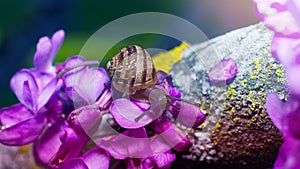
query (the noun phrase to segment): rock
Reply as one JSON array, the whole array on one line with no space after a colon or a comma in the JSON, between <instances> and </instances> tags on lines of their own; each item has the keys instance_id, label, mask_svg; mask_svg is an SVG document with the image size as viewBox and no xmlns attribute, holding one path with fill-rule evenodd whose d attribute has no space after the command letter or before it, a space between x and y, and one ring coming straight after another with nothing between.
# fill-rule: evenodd
<instances>
[{"instance_id":1,"label":"rock","mask_svg":"<svg viewBox=\"0 0 300 169\"><path fill-rule=\"evenodd\" d=\"M263 168L272 167L277 155L278 149L282 142L282 138L278 130L273 124L266 111L265 104L266 95L270 92L276 92L283 100L287 98L288 93L285 87L285 81L284 72L282 66L274 60L270 52L270 44L273 34L261 24L258 24L236 30L198 45L191 46L180 54L185 58L174 65L170 73L172 74L174 83L184 94L184 98L202 103L201 110L207 113L207 118L204 124L193 130L188 130L193 144L187 152L182 155L182 159L177 161L174 166L189 168ZM233 81L217 86L209 83L208 72L210 68L217 64L222 60L227 58L232 58L238 66L238 72Z\"/></svg>"}]
</instances>

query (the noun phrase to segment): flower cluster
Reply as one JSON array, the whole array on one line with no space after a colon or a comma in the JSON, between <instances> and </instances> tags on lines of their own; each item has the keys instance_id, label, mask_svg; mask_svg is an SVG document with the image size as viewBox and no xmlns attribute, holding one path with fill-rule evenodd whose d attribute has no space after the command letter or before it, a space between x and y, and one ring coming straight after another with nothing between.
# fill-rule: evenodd
<instances>
[{"instance_id":1,"label":"flower cluster","mask_svg":"<svg viewBox=\"0 0 300 169\"><path fill-rule=\"evenodd\" d=\"M273 168L280 169L296 169L300 167L300 99L300 81L299 77L300 71L300 0L255 0L257 13L260 18L268 28L274 31L274 35L271 46L271 51L275 59L279 61L284 66L287 78L287 85L290 95L286 102L282 102L274 92L267 95L266 105L268 113L275 125L281 132L284 138L284 142L279 150L279 154Z\"/></svg>"},{"instance_id":2,"label":"flower cluster","mask_svg":"<svg viewBox=\"0 0 300 169\"><path fill-rule=\"evenodd\" d=\"M152 102L148 100L139 100L131 98L115 97L121 95L115 93L105 69L97 67L89 67L93 65L98 65L98 61L88 61L81 56L72 56L63 63L53 65L52 62L64 39L64 31L59 30L51 38L43 37L39 40L34 58L34 68L20 70L11 78L10 85L20 103L0 110L0 143L12 146L20 146L32 143L35 159L37 164L51 168L65 168L108 169L111 157L125 162L127 168L168 168L176 156L170 150L183 151L191 145L188 137L173 121L179 122L189 127L196 127L204 121L205 116L196 105L180 102L181 93L172 86L172 78L161 71L157 73L158 82L151 93L159 102ZM106 123L114 132L105 133L105 127L100 128ZM163 91L169 98L158 91ZM97 135L97 140L91 138ZM141 117L137 122L137 117Z\"/></svg>"}]
</instances>

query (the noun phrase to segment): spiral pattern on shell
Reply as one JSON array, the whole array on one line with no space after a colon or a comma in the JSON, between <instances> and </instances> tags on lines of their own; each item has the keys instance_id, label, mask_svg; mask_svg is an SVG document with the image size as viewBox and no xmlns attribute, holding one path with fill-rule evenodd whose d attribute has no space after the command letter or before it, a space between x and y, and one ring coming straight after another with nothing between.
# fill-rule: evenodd
<instances>
[{"instance_id":1,"label":"spiral pattern on shell","mask_svg":"<svg viewBox=\"0 0 300 169\"><path fill-rule=\"evenodd\" d=\"M157 78L155 68L151 57L149 53L144 49L136 45L132 45L134 46L129 46L124 48L110 60L107 64L107 68L110 78L111 76L112 84L115 89L123 93L133 94L137 91L145 89L154 86L157 82Z\"/></svg>"}]
</instances>

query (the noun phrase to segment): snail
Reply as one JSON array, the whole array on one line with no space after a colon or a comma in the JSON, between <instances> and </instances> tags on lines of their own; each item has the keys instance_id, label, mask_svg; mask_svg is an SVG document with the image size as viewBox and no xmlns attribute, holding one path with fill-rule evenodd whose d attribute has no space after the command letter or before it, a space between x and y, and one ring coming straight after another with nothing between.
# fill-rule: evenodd
<instances>
[{"instance_id":1,"label":"snail","mask_svg":"<svg viewBox=\"0 0 300 169\"><path fill-rule=\"evenodd\" d=\"M133 95L137 91L143 90L155 85L157 82L157 78L155 69L150 54L144 49L136 45L130 46L124 48L107 63L107 67L108 73L112 80L112 84L116 90L126 94Z\"/></svg>"},{"instance_id":2,"label":"snail","mask_svg":"<svg viewBox=\"0 0 300 169\"><path fill-rule=\"evenodd\" d=\"M176 106L170 103L169 99L181 101L197 106L201 106L199 104L190 102L190 101L170 96L166 90L160 87L155 86L158 80L156 71L151 57L149 53L144 49L137 45L133 45L124 48L111 59L106 65L108 73L111 79L111 83L114 88L118 91L122 93L127 94L132 98L139 101L146 101L150 102L150 108L134 120L137 122L145 115L151 110L155 110L159 111L164 110L166 106L172 106L176 108Z\"/></svg>"}]
</instances>

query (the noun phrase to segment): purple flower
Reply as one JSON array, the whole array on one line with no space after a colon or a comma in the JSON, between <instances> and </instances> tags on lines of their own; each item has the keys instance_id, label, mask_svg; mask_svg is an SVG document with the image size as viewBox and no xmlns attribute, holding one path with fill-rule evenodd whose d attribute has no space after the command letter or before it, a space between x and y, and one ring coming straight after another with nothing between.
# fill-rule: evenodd
<instances>
[{"instance_id":1,"label":"purple flower","mask_svg":"<svg viewBox=\"0 0 300 169\"><path fill-rule=\"evenodd\" d=\"M77 131L70 127L65 125L63 128L63 133L60 137L61 144L58 150L50 160L49 163L49 167L52 168L57 168L65 162L71 160L71 159L79 156L88 140L89 140L87 135L86 134L86 133L81 130Z\"/></svg>"},{"instance_id":2,"label":"purple flower","mask_svg":"<svg viewBox=\"0 0 300 169\"><path fill-rule=\"evenodd\" d=\"M6 108L0 109L1 123L2 127L0 131L0 142L9 145L23 145L32 142L40 135L44 128L46 123L46 117L49 112L53 111L44 107L46 105L62 86L62 80L55 78L55 69L51 65L54 57L64 38L64 31L59 31L54 34L52 39L45 37L41 38L37 46L37 50L34 59L35 68L29 69L23 69L17 72L12 78L10 82L11 87L21 104L19 104Z\"/></svg>"},{"instance_id":3,"label":"purple flower","mask_svg":"<svg viewBox=\"0 0 300 169\"><path fill-rule=\"evenodd\" d=\"M168 98L166 97L164 92L169 95L176 98L180 98L181 94L179 91L165 83L162 84L155 86L157 87L149 90L149 100L145 102L141 102L124 98L118 99L113 102L110 108L110 112L113 116L117 123L122 127L130 129L133 129L146 126L154 120L160 117L164 111L169 110L173 114L174 118L183 124L189 127L196 127L202 123L205 119L205 115L201 112L199 108L193 105L170 99L170 103L168 103ZM137 121L136 119L146 112L144 111L148 112Z\"/></svg>"},{"instance_id":4,"label":"purple flower","mask_svg":"<svg viewBox=\"0 0 300 169\"><path fill-rule=\"evenodd\" d=\"M299 18L300 14L299 1L297 0L254 0L257 14L267 27L272 30L277 34L281 36L292 38L299 38L300 36L300 23Z\"/></svg>"},{"instance_id":5,"label":"purple flower","mask_svg":"<svg viewBox=\"0 0 300 169\"><path fill-rule=\"evenodd\" d=\"M68 117L68 124L65 122L60 123L49 128L49 133L48 131L44 134L39 142L35 147L36 155L40 163L44 164L48 163L51 168L55 168L60 167L65 168L73 164L70 161L74 162L74 159L77 163L79 161L84 162L86 156L79 157L88 140L89 140L87 134L93 134L101 122L102 114L107 113L101 109L107 108L107 106L111 101L111 94L109 89L100 88L99 93L103 93L96 103L90 105L89 106L87 102L83 102L82 105L86 105L75 110L70 113ZM81 75L87 72L92 74L86 74L85 80L90 82L94 80L97 82L97 86L103 86L106 81L107 77L102 77L107 74L97 74L98 72L93 72L94 69L81 68L78 72L68 72L65 82L68 87L68 81L72 76ZM80 88L77 83L72 83L73 86L78 86L82 95L82 96L86 96L85 99L95 102L97 96L92 95L88 95L91 88ZM46 145L52 145L56 144L49 150ZM85 163L79 163L82 165L89 165L89 162ZM78 101L71 97L73 101ZM76 148L72 147L76 144Z\"/></svg>"},{"instance_id":6,"label":"purple flower","mask_svg":"<svg viewBox=\"0 0 300 169\"><path fill-rule=\"evenodd\" d=\"M150 144L145 128L141 127L143 128L133 129L129 129L124 132L117 135L109 136L100 139L97 144L99 146L110 153L110 155L114 157L116 159L137 158L143 158L148 157L153 155L153 150L152 152Z\"/></svg>"},{"instance_id":7,"label":"purple flower","mask_svg":"<svg viewBox=\"0 0 300 169\"><path fill-rule=\"evenodd\" d=\"M156 113L152 111L151 110L151 115L150 113L146 114L142 119L137 122L134 120L137 118L147 109L151 106L150 105L145 103L140 103L139 106L137 105L133 102L128 99L124 98L122 98L114 101L110 107L110 111L117 123L122 127L129 129L134 129L139 128L145 126L151 122L153 120L151 116L152 113Z\"/></svg>"},{"instance_id":8,"label":"purple flower","mask_svg":"<svg viewBox=\"0 0 300 169\"><path fill-rule=\"evenodd\" d=\"M108 153L102 149L100 148L95 148L91 150L79 157L75 158L73 158L65 163L59 168L63 169L108 169L109 167L110 158Z\"/></svg>"},{"instance_id":9,"label":"purple flower","mask_svg":"<svg viewBox=\"0 0 300 169\"><path fill-rule=\"evenodd\" d=\"M289 90L289 97L286 102L282 102L275 93L268 94L266 101L267 112L274 123L283 135L284 141L281 147L276 161L274 165L274 169L296 169L300 167L300 155L299 151L300 145L300 127L299 123L300 117L300 81L298 77L300 70L300 43L299 39L300 35L300 1L296 0L254 0L257 14L268 28L274 31L274 37L271 46L271 50L274 58L282 63L284 67L287 79L287 86Z\"/></svg>"},{"instance_id":10,"label":"purple flower","mask_svg":"<svg viewBox=\"0 0 300 169\"><path fill-rule=\"evenodd\" d=\"M300 80L298 76L300 69L300 40L291 38L282 37L275 35L273 39L271 48L272 50L273 56L278 60L284 65L287 76L287 81L288 81L287 85L290 90L294 95L299 95L300 97L300 90L299 86L300 84Z\"/></svg>"},{"instance_id":11,"label":"purple flower","mask_svg":"<svg viewBox=\"0 0 300 169\"><path fill-rule=\"evenodd\" d=\"M227 83L231 81L236 75L238 71L238 68L235 62L232 58L227 58L229 59L224 59L219 63L212 67L209 71L208 76L210 83L214 84L215 85L222 85Z\"/></svg>"},{"instance_id":12,"label":"purple flower","mask_svg":"<svg viewBox=\"0 0 300 169\"><path fill-rule=\"evenodd\" d=\"M298 169L300 165L300 150L299 152L300 147L300 143L299 139L296 139L292 137L287 137L284 139L284 143L281 145L278 156L274 165L274 169Z\"/></svg>"},{"instance_id":13,"label":"purple flower","mask_svg":"<svg viewBox=\"0 0 300 169\"><path fill-rule=\"evenodd\" d=\"M129 129L123 133L119 135L113 136L109 136L101 139L98 143L99 146L104 149L108 152L116 159L121 159L126 161L127 168L156 168L160 168L169 166L171 162L175 160L175 155L165 150L168 148L163 141L160 140L156 137L152 137L149 141L145 128L139 128L137 129Z\"/></svg>"},{"instance_id":14,"label":"purple flower","mask_svg":"<svg viewBox=\"0 0 300 169\"><path fill-rule=\"evenodd\" d=\"M176 126L169 118L164 115L163 116L156 120L151 123L150 126L156 133L160 134L159 137L161 137L162 140L164 140L165 144L169 146L169 149L173 148L174 150L179 151L183 151L187 149L191 144L189 139L186 133Z\"/></svg>"},{"instance_id":15,"label":"purple flower","mask_svg":"<svg viewBox=\"0 0 300 169\"><path fill-rule=\"evenodd\" d=\"M18 99L23 105L34 113L37 113L49 100L54 93L59 90L62 85L62 81L58 79L56 79L53 75L44 73L35 72L34 70L22 69L13 76L10 82L11 87L12 89L15 93Z\"/></svg>"},{"instance_id":16,"label":"purple flower","mask_svg":"<svg viewBox=\"0 0 300 169\"><path fill-rule=\"evenodd\" d=\"M105 111L101 111L94 105L89 105L91 106L87 106L76 109L72 112L71 113L68 118L68 124L74 129L78 131L80 131L84 133L89 134L89 136L93 136L92 135L97 129L100 124L102 117L102 115L106 113Z\"/></svg>"},{"instance_id":17,"label":"purple flower","mask_svg":"<svg viewBox=\"0 0 300 169\"><path fill-rule=\"evenodd\" d=\"M66 73L65 72L64 79L66 87L66 89L65 87L66 92L76 105L78 107L91 104L94 103L99 96L103 91L105 87L105 85L109 80L108 76L106 72L103 68L90 68L86 66L83 66ZM84 58L80 56L75 56L70 58L65 62L65 64L66 68L75 66L83 63L86 62Z\"/></svg>"},{"instance_id":18,"label":"purple flower","mask_svg":"<svg viewBox=\"0 0 300 169\"><path fill-rule=\"evenodd\" d=\"M183 103L177 102L174 104L178 107L177 109L175 108L169 109L175 119L175 120L188 127L195 128L197 128L199 125L203 123L206 117L206 116L197 106L186 103Z\"/></svg>"},{"instance_id":19,"label":"purple flower","mask_svg":"<svg viewBox=\"0 0 300 169\"><path fill-rule=\"evenodd\" d=\"M41 138L40 138L35 142L34 143L33 149L34 151L34 155L35 159L38 164L46 166L47 165L49 161L59 149L61 145L60 136L64 134L64 129L65 123L63 120L49 127L45 133L43 134Z\"/></svg>"},{"instance_id":20,"label":"purple flower","mask_svg":"<svg viewBox=\"0 0 300 169\"><path fill-rule=\"evenodd\" d=\"M282 169L280 168L289 169L297 169L300 165L299 161L300 157L299 149L300 147L300 123L299 125L300 117L300 102L299 98L290 97L287 102L283 103L278 97L275 93L270 93L267 97L266 104L268 113L272 120L276 126L281 132L284 138L284 142L279 151L278 157L274 166L275 169Z\"/></svg>"},{"instance_id":21,"label":"purple flower","mask_svg":"<svg viewBox=\"0 0 300 169\"><path fill-rule=\"evenodd\" d=\"M175 160L176 156L177 155L173 154L167 152L165 153L157 154L150 157L144 158L135 158L127 159L126 162L127 169L137 169L135 168L144 169L153 169L166 168L170 167L171 162L172 162Z\"/></svg>"},{"instance_id":22,"label":"purple flower","mask_svg":"<svg viewBox=\"0 0 300 169\"><path fill-rule=\"evenodd\" d=\"M53 34L52 38L50 39L47 37L46 36L39 39L39 41L37 45L37 49L35 54L34 55L34 65L35 69L37 72L55 74L56 72L56 70L54 66L52 66L52 63L54 59L57 52L62 44L63 41L65 36L65 32L63 30L59 30Z\"/></svg>"},{"instance_id":23,"label":"purple flower","mask_svg":"<svg viewBox=\"0 0 300 169\"><path fill-rule=\"evenodd\" d=\"M275 93L269 93L267 97L266 104L269 115L278 129L281 131L282 135L286 138L291 136L300 139L300 129L299 131L300 126L299 122L300 118L300 101L298 98L292 97L286 102L284 104L278 97Z\"/></svg>"},{"instance_id":24,"label":"purple flower","mask_svg":"<svg viewBox=\"0 0 300 169\"><path fill-rule=\"evenodd\" d=\"M1 109L0 112L0 122L2 126L0 132L0 142L3 144L14 146L22 145L27 144L34 141L42 132L45 126L46 122L45 114L43 113L39 113L35 115L21 104L17 104L10 107Z\"/></svg>"},{"instance_id":25,"label":"purple flower","mask_svg":"<svg viewBox=\"0 0 300 169\"><path fill-rule=\"evenodd\" d=\"M162 79L162 83L152 88L147 89L141 94L137 93L132 99L121 98L114 101L113 102L110 108L110 112L118 124L127 130L120 135L107 137L102 139L98 142L99 146L109 152L115 159L126 159L128 168L136 167L145 168L163 166L152 162L155 155L160 154L163 162L164 156L167 159L173 159L163 155L162 154L172 149L179 151L185 151L191 144L189 139L185 132L180 129L163 113L168 110L173 114L174 118L183 124L189 127L196 127L205 120L205 116L198 107L187 103L182 103L178 100L181 96L181 92L169 85L168 82ZM151 137L149 142L144 126L149 126L156 132L155 136ZM147 99L142 102L137 99L147 94ZM174 100L172 98L168 99L166 95L170 96L178 99ZM152 149L148 149L147 147L152 147ZM140 118L139 117L144 114L146 114ZM136 144L130 144L134 142ZM141 152L138 150L144 150Z\"/></svg>"},{"instance_id":26,"label":"purple flower","mask_svg":"<svg viewBox=\"0 0 300 169\"><path fill-rule=\"evenodd\" d=\"M87 61L81 56L72 56L63 63L52 65L54 58L64 39L64 32L60 29L51 38L45 37L40 38L34 58L34 68L19 70L12 78L9 84L21 103L0 110L0 142L8 145L19 146L33 142L33 148L35 160L39 165L50 168L109 169L110 156L120 160L124 160L128 168L169 168L172 161L177 157L169 151L172 147L175 151L183 151L189 147L190 141L184 131L177 127L165 113L168 111L181 123L189 127L196 127L203 122L205 116L198 107L180 101L181 92L172 87L172 77L162 72L158 72L158 84L152 88L148 88L138 94L131 95L129 99L120 98L112 102L112 93L110 83L106 71L102 68L87 66L98 65L98 61ZM117 123L121 133L112 132L104 135L99 133L99 127L106 113L111 113ZM93 136L98 137L97 148L91 148L89 142ZM151 132L145 130L151 127Z\"/></svg>"},{"instance_id":27,"label":"purple flower","mask_svg":"<svg viewBox=\"0 0 300 169\"><path fill-rule=\"evenodd\" d=\"M173 83L172 80L173 80L172 76L167 74L162 71L157 71L156 75L157 73L157 77L158 81L157 84L167 83L169 85L173 87Z\"/></svg>"}]
</instances>

